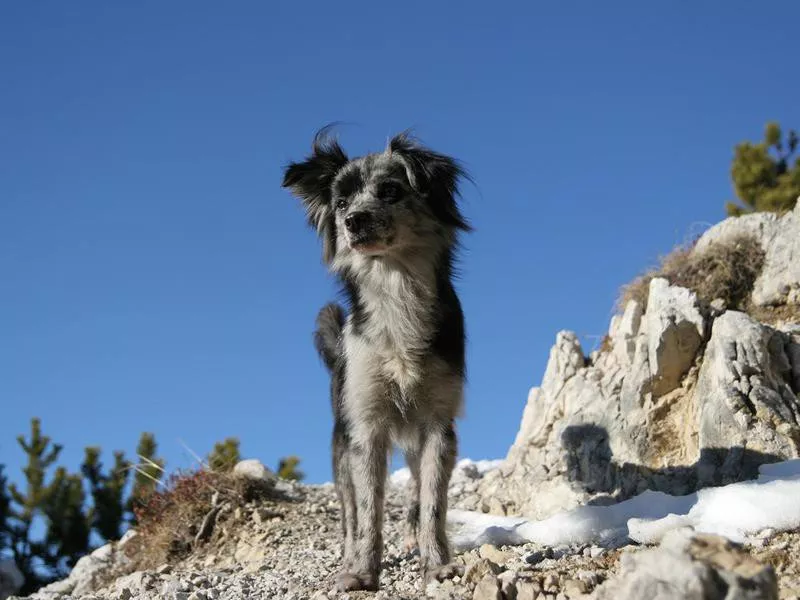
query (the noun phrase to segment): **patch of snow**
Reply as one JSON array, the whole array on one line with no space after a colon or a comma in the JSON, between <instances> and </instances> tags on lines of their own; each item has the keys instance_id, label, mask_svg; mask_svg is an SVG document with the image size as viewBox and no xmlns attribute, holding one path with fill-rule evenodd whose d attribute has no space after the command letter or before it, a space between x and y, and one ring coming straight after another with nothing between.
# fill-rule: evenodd
<instances>
[{"instance_id":1,"label":"patch of snow","mask_svg":"<svg viewBox=\"0 0 800 600\"><path fill-rule=\"evenodd\" d=\"M468 458L463 458L456 463L455 472L471 470L475 470L480 476L483 476L490 471L500 467L504 461L504 459L496 459L490 460L486 459L475 461Z\"/></svg>"},{"instance_id":2,"label":"patch of snow","mask_svg":"<svg viewBox=\"0 0 800 600\"><path fill-rule=\"evenodd\" d=\"M692 494L678 497L659 492L649 491L627 500L610 506L586 506L560 513L542 521L533 521L520 517L503 517L453 509L447 513L454 547L462 551L485 543L499 545L532 542L550 546L570 545L589 542L605 545L616 545L630 539L642 543L656 543L669 531L688 526L698 531L719 534L735 541L744 541L747 537L767 528L779 531L800 528L800 459L762 466L757 480L704 489Z\"/></svg>"},{"instance_id":3,"label":"patch of snow","mask_svg":"<svg viewBox=\"0 0 800 600\"><path fill-rule=\"evenodd\" d=\"M390 483L396 486L404 486L407 484L411 476L409 467L403 467L391 473L390 478Z\"/></svg>"},{"instance_id":4,"label":"patch of snow","mask_svg":"<svg viewBox=\"0 0 800 600\"><path fill-rule=\"evenodd\" d=\"M499 467L502 463L504 459L488 460L481 460L475 461L468 458L463 458L456 463L452 476L452 481L456 481L466 479L480 479L490 471ZM403 467L391 473L389 479L391 484L397 486L405 486L409 480L411 475L408 467Z\"/></svg>"}]
</instances>

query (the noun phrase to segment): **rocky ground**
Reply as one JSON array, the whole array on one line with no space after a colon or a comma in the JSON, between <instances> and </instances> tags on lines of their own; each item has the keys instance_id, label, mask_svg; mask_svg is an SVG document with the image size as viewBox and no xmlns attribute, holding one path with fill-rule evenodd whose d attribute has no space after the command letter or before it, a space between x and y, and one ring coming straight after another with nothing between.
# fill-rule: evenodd
<instances>
[{"instance_id":1,"label":"rocky ground","mask_svg":"<svg viewBox=\"0 0 800 600\"><path fill-rule=\"evenodd\" d=\"M650 586L658 598L800 598L800 532L774 534L768 531L742 549L712 535L696 539L685 533L655 549L630 544L615 548L582 545L551 548L532 544L499 547L484 545L456 555L455 560L464 566L464 575L443 583L422 585L417 557L402 550L403 493L399 486L390 486L387 501L384 565L379 593L334 593L332 580L340 565L339 506L332 486L292 486L288 498L256 501L233 509L217 522L217 529L207 543L195 549L187 559L118 576L134 567L125 554L135 555L136 536L129 536L115 552L106 551L96 565L74 570L83 574L39 592L33 599L121 600L166 598L175 600L256 599L410 599L421 598L495 600L563 600L579 598L620 599L643 598L642 591ZM456 484L452 503L470 502L471 485ZM734 588L748 596L728 596ZM693 588L704 590L703 595L689 595ZM680 581L675 581L676 573L685 574Z\"/></svg>"}]
</instances>

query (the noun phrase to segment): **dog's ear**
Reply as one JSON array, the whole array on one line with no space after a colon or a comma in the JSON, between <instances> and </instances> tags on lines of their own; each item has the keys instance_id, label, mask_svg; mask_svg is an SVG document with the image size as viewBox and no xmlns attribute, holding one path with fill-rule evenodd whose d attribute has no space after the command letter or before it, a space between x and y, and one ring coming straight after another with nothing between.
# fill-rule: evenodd
<instances>
[{"instance_id":1,"label":"dog's ear","mask_svg":"<svg viewBox=\"0 0 800 600\"><path fill-rule=\"evenodd\" d=\"M433 151L421 145L405 132L391 139L386 152L399 157L404 164L409 182L413 189L427 198L432 211L439 220L458 229L469 231L471 228L461 213L456 200L459 193L458 186L460 179L468 177L464 169L455 159Z\"/></svg>"},{"instance_id":2,"label":"dog's ear","mask_svg":"<svg viewBox=\"0 0 800 600\"><path fill-rule=\"evenodd\" d=\"M334 213L331 203L331 186L336 175L348 161L348 157L336 140L329 136L329 128L324 128L315 135L312 147L312 153L303 162L291 163L285 168L282 187L288 188L301 199L310 225L316 229L323 242L323 258L327 264L334 258L336 241Z\"/></svg>"}]
</instances>

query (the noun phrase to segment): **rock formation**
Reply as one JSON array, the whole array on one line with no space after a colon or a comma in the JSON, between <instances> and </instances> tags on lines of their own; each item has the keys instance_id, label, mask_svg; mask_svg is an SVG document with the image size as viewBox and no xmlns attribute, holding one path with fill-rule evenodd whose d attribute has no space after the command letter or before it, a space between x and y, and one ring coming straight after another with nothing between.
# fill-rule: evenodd
<instances>
[{"instance_id":1,"label":"rock formation","mask_svg":"<svg viewBox=\"0 0 800 600\"><path fill-rule=\"evenodd\" d=\"M586 358L576 335L566 330L557 335L541 385L531 389L518 433L502 468L483 479L470 508L476 508L479 498L494 498L491 510L541 518L582 504L615 502L649 489L682 495L700 487L751 478L759 464L797 457L800 450L800 259L800 203L794 211L783 216L762 213L728 219L707 231L691 250L697 254L746 236L757 240L764 252L764 263L752 289L749 305L756 316L725 309L724 302L701 300L696 293L658 277L651 279L645 307L631 299L621 315L613 316L603 348ZM759 322L758 316L773 316L770 324Z\"/></svg>"}]
</instances>

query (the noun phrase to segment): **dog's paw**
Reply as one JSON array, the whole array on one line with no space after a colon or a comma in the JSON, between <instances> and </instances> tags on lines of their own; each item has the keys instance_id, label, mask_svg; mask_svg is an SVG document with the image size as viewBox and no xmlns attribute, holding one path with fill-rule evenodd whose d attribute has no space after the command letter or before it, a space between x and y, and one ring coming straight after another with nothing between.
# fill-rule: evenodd
<instances>
[{"instance_id":1,"label":"dog's paw","mask_svg":"<svg viewBox=\"0 0 800 600\"><path fill-rule=\"evenodd\" d=\"M457 576L461 577L464 573L464 567L465 566L453 563L432 567L428 567L424 569L424 580L426 584L435 581L441 582L448 579L451 579Z\"/></svg>"},{"instance_id":2,"label":"dog's paw","mask_svg":"<svg viewBox=\"0 0 800 600\"><path fill-rule=\"evenodd\" d=\"M365 573L354 573L345 571L338 574L335 581L335 588L337 592L358 591L378 591L378 580L377 576Z\"/></svg>"}]
</instances>

